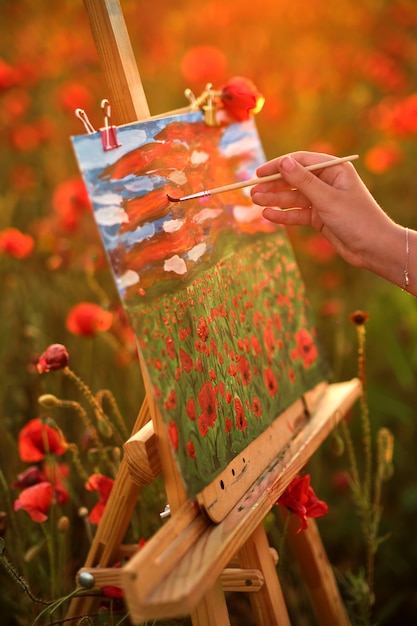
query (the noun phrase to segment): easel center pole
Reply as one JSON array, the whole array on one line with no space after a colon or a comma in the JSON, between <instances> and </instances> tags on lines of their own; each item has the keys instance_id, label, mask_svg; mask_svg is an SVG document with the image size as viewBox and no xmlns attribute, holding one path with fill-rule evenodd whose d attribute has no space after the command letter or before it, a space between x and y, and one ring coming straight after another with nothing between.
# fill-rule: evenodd
<instances>
[{"instance_id":1,"label":"easel center pole","mask_svg":"<svg viewBox=\"0 0 417 626\"><path fill-rule=\"evenodd\" d=\"M112 108L112 122L118 125L149 118L150 112L131 44L119 0L84 0L85 6L94 40L109 91L108 95Z\"/></svg>"}]
</instances>

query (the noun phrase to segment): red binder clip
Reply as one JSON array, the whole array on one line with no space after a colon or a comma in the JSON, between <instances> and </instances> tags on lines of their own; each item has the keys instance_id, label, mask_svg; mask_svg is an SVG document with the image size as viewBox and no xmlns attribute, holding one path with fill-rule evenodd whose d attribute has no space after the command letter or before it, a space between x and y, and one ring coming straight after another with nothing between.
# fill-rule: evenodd
<instances>
[{"instance_id":1,"label":"red binder clip","mask_svg":"<svg viewBox=\"0 0 417 626\"><path fill-rule=\"evenodd\" d=\"M104 116L105 124L104 128L100 128L100 132L103 148L106 152L121 146L117 138L117 130L115 125L109 125L109 120L111 115L110 102L106 99L101 100L101 107L104 112Z\"/></svg>"}]
</instances>

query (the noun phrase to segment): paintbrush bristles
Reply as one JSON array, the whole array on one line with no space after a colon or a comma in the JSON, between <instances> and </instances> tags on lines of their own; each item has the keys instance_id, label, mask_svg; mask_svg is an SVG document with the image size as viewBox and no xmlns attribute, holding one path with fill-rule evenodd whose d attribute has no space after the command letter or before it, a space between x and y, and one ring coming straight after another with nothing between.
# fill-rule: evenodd
<instances>
[{"instance_id":1,"label":"paintbrush bristles","mask_svg":"<svg viewBox=\"0 0 417 626\"><path fill-rule=\"evenodd\" d=\"M282 178L282 174L278 173L271 175L238 182L208 190L206 190L180 198L174 198L167 194L168 200L171 202L179 202L217 194L235 190L255 185L260 183L271 182ZM312 171L326 168L346 162L355 160L359 158L358 154L332 159L326 161L306 166L305 169Z\"/></svg>"}]
</instances>

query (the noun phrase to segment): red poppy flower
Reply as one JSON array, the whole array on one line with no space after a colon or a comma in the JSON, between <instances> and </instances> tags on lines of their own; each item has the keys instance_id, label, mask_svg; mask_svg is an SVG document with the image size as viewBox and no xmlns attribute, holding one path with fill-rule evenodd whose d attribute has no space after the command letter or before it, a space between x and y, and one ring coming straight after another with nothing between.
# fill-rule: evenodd
<instances>
[{"instance_id":1,"label":"red poppy flower","mask_svg":"<svg viewBox=\"0 0 417 626\"><path fill-rule=\"evenodd\" d=\"M69 331L75 335L88 336L94 336L99 332L107 331L111 326L113 322L113 314L94 303L83 302L78 304L71 309L67 315L66 326Z\"/></svg>"},{"instance_id":2,"label":"red poppy flower","mask_svg":"<svg viewBox=\"0 0 417 626\"><path fill-rule=\"evenodd\" d=\"M62 227L68 231L72 231L78 227L81 213L87 211L91 211L91 203L84 183L80 176L63 182L56 189L53 195L52 202L54 209L60 217Z\"/></svg>"},{"instance_id":3,"label":"red poppy flower","mask_svg":"<svg viewBox=\"0 0 417 626\"><path fill-rule=\"evenodd\" d=\"M34 246L34 240L31 235L22 233L22 232L15 228L8 228L0 232L0 253L3 253L15 258L26 258L32 253Z\"/></svg>"},{"instance_id":4,"label":"red poppy flower","mask_svg":"<svg viewBox=\"0 0 417 626\"><path fill-rule=\"evenodd\" d=\"M208 426L213 427L217 416L217 407L218 403L216 397L216 393L211 383L206 381L202 386L198 394L198 401L201 408L204 418L207 422Z\"/></svg>"},{"instance_id":5,"label":"red poppy flower","mask_svg":"<svg viewBox=\"0 0 417 626\"><path fill-rule=\"evenodd\" d=\"M305 249L317 262L322 263L327 263L331 260L336 256L336 252L332 244L324 238L321 234L316 233L309 236L305 243Z\"/></svg>"},{"instance_id":6,"label":"red poppy flower","mask_svg":"<svg viewBox=\"0 0 417 626\"><path fill-rule=\"evenodd\" d=\"M378 174L384 173L400 162L403 157L402 151L398 145L393 143L384 143L372 147L365 155L365 166L372 172Z\"/></svg>"},{"instance_id":7,"label":"red poppy flower","mask_svg":"<svg viewBox=\"0 0 417 626\"><path fill-rule=\"evenodd\" d=\"M245 418L243 405L242 404L239 398L235 398L234 404L235 406L235 422L237 427L240 431L244 431L247 427L247 422Z\"/></svg>"},{"instance_id":8,"label":"red poppy flower","mask_svg":"<svg viewBox=\"0 0 417 626\"><path fill-rule=\"evenodd\" d=\"M166 345L167 353L170 359L174 359L176 355L175 349L175 345L173 340L172 337L168 337L166 340Z\"/></svg>"},{"instance_id":9,"label":"red poppy flower","mask_svg":"<svg viewBox=\"0 0 417 626\"><path fill-rule=\"evenodd\" d=\"M59 102L67 111L72 113L77 107L88 109L92 107L92 99L90 90L80 83L76 82L67 82L62 85L58 94L59 96Z\"/></svg>"},{"instance_id":10,"label":"red poppy flower","mask_svg":"<svg viewBox=\"0 0 417 626\"><path fill-rule=\"evenodd\" d=\"M186 412L189 419L194 420L196 419L196 415L195 402L194 398L190 398L187 402L186 407Z\"/></svg>"},{"instance_id":11,"label":"red poppy flower","mask_svg":"<svg viewBox=\"0 0 417 626\"><path fill-rule=\"evenodd\" d=\"M85 485L86 489L89 491L98 491L99 495L99 501L90 512L89 517L90 522L98 525L100 522L105 509L106 504L109 498L114 482L114 480L101 474L92 474L89 478Z\"/></svg>"},{"instance_id":12,"label":"red poppy flower","mask_svg":"<svg viewBox=\"0 0 417 626\"><path fill-rule=\"evenodd\" d=\"M12 488L17 488L24 489L31 486L35 485L46 480L46 476L39 467L35 465L30 465L26 470L21 473L17 474L17 480L11 484Z\"/></svg>"},{"instance_id":13,"label":"red poppy flower","mask_svg":"<svg viewBox=\"0 0 417 626\"><path fill-rule=\"evenodd\" d=\"M0 89L5 89L10 87L19 83L21 79L19 70L11 65L7 63L2 59L0 59Z\"/></svg>"},{"instance_id":14,"label":"red poppy flower","mask_svg":"<svg viewBox=\"0 0 417 626\"><path fill-rule=\"evenodd\" d=\"M176 392L175 390L171 390L167 399L165 403L165 407L167 410L174 409L176 408L177 404L177 397Z\"/></svg>"},{"instance_id":15,"label":"red poppy flower","mask_svg":"<svg viewBox=\"0 0 417 626\"><path fill-rule=\"evenodd\" d=\"M269 353L273 352L275 347L275 339L274 335L273 330L270 326L266 326L264 330L264 342L266 346Z\"/></svg>"},{"instance_id":16,"label":"red poppy flower","mask_svg":"<svg viewBox=\"0 0 417 626\"><path fill-rule=\"evenodd\" d=\"M297 332L295 337L297 344L297 349L292 352L292 356L296 358L298 357L303 360L303 366L307 368L317 359L318 353L317 348L310 333L306 329L302 328Z\"/></svg>"},{"instance_id":17,"label":"red poppy flower","mask_svg":"<svg viewBox=\"0 0 417 626\"><path fill-rule=\"evenodd\" d=\"M106 586L101 588L101 592L102 592L104 596L115 599L119 599L124 598L124 594L123 589L118 587L112 586Z\"/></svg>"},{"instance_id":18,"label":"red poppy flower","mask_svg":"<svg viewBox=\"0 0 417 626\"><path fill-rule=\"evenodd\" d=\"M252 401L252 409L255 416L257 418L261 417L262 413L262 406L260 400L256 397L254 397Z\"/></svg>"},{"instance_id":19,"label":"red poppy flower","mask_svg":"<svg viewBox=\"0 0 417 626\"><path fill-rule=\"evenodd\" d=\"M202 342L206 342L208 338L209 332L208 326L206 321L204 317L202 316L201 316L198 323L197 328L197 333Z\"/></svg>"},{"instance_id":20,"label":"red poppy flower","mask_svg":"<svg viewBox=\"0 0 417 626\"><path fill-rule=\"evenodd\" d=\"M226 418L225 423L225 431L226 433L230 433L232 429L233 424L230 418Z\"/></svg>"},{"instance_id":21,"label":"red poppy flower","mask_svg":"<svg viewBox=\"0 0 417 626\"><path fill-rule=\"evenodd\" d=\"M22 461L31 463L43 460L47 454L61 455L65 453L67 449L67 443L63 434L57 427L52 428L46 424L39 418L35 418L30 421L21 429L18 439L18 448L20 457Z\"/></svg>"},{"instance_id":22,"label":"red poppy flower","mask_svg":"<svg viewBox=\"0 0 417 626\"><path fill-rule=\"evenodd\" d=\"M262 108L264 103L264 99L252 81L246 78L240 77L233 77L221 89L221 99L223 107L230 117L239 122L247 120L254 114L258 113Z\"/></svg>"},{"instance_id":23,"label":"red poppy flower","mask_svg":"<svg viewBox=\"0 0 417 626\"><path fill-rule=\"evenodd\" d=\"M177 451L179 447L179 439L178 430L176 422L172 420L169 424L168 427L168 432L171 443L175 451Z\"/></svg>"},{"instance_id":24,"label":"red poppy flower","mask_svg":"<svg viewBox=\"0 0 417 626\"><path fill-rule=\"evenodd\" d=\"M187 452L189 457L193 459L197 458L196 457L195 447L192 441L188 441L187 444Z\"/></svg>"},{"instance_id":25,"label":"red poppy flower","mask_svg":"<svg viewBox=\"0 0 417 626\"><path fill-rule=\"evenodd\" d=\"M198 419L198 424L201 435L204 437L207 435L209 426L209 421L207 415L203 412Z\"/></svg>"},{"instance_id":26,"label":"red poppy flower","mask_svg":"<svg viewBox=\"0 0 417 626\"><path fill-rule=\"evenodd\" d=\"M37 365L37 369L39 373L46 373L52 370L64 369L68 365L69 359L68 351L63 344L51 344L44 352L39 359Z\"/></svg>"},{"instance_id":27,"label":"red poppy flower","mask_svg":"<svg viewBox=\"0 0 417 626\"><path fill-rule=\"evenodd\" d=\"M249 361L243 356L241 356L239 360L239 370L241 377L243 385L246 386L250 383L251 377L251 373Z\"/></svg>"},{"instance_id":28,"label":"red poppy flower","mask_svg":"<svg viewBox=\"0 0 417 626\"><path fill-rule=\"evenodd\" d=\"M50 460L45 462L43 468L46 478L51 484L53 488L53 497L56 502L61 505L65 504L69 498L69 494L64 484L64 480L69 476L69 465L62 463L58 464L55 462Z\"/></svg>"},{"instance_id":29,"label":"red poppy flower","mask_svg":"<svg viewBox=\"0 0 417 626\"><path fill-rule=\"evenodd\" d=\"M225 55L222 51L215 47L210 45L199 45L188 50L184 55L181 61L181 70L182 74L187 81L198 83L206 83L210 81L222 81L227 76L226 72L227 66L227 60Z\"/></svg>"},{"instance_id":30,"label":"red poppy flower","mask_svg":"<svg viewBox=\"0 0 417 626\"><path fill-rule=\"evenodd\" d=\"M328 505L323 501L319 500L310 485L310 474L302 477L295 477L286 490L278 500L277 504L286 507L292 512L299 516L301 524L297 532L297 534L308 527L307 517L314 518L323 517L328 511Z\"/></svg>"},{"instance_id":31,"label":"red poppy flower","mask_svg":"<svg viewBox=\"0 0 417 626\"><path fill-rule=\"evenodd\" d=\"M181 348L180 349L180 359L182 367L186 373L190 373L191 369L192 369L193 363L191 356Z\"/></svg>"},{"instance_id":32,"label":"red poppy flower","mask_svg":"<svg viewBox=\"0 0 417 626\"><path fill-rule=\"evenodd\" d=\"M264 372L264 379L269 395L274 398L278 391L278 384L276 379L271 369L267 368Z\"/></svg>"},{"instance_id":33,"label":"red poppy flower","mask_svg":"<svg viewBox=\"0 0 417 626\"><path fill-rule=\"evenodd\" d=\"M53 491L52 485L48 482L45 481L24 489L21 493L19 497L14 503L14 510L17 511L21 509L26 511L34 522L44 522L47 518L46 512L48 511L52 501Z\"/></svg>"}]
</instances>

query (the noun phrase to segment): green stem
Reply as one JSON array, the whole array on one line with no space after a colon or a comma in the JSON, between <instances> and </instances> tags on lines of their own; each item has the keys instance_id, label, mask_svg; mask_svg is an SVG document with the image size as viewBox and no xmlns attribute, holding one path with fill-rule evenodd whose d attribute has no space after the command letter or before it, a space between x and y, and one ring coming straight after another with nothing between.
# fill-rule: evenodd
<instances>
[{"instance_id":1,"label":"green stem","mask_svg":"<svg viewBox=\"0 0 417 626\"><path fill-rule=\"evenodd\" d=\"M123 446L124 442L117 431L113 426L111 422L99 404L89 388L68 366L63 369L63 373L71 379L82 393L93 408L97 416L102 419L109 427L117 440L119 445Z\"/></svg>"},{"instance_id":2,"label":"green stem","mask_svg":"<svg viewBox=\"0 0 417 626\"><path fill-rule=\"evenodd\" d=\"M25 551L22 541L22 535L17 526L16 521L15 515L8 515L8 524L10 527L11 534L14 538L14 542L15 546L16 554L23 554ZM0 486L3 493L4 501L6 506L6 510L13 511L13 503L10 496L10 489L3 472L0 467Z\"/></svg>"},{"instance_id":3,"label":"green stem","mask_svg":"<svg viewBox=\"0 0 417 626\"><path fill-rule=\"evenodd\" d=\"M9 575L12 578L16 581L33 603L49 605L50 603L38 598L34 596L29 586L29 585L13 564L6 553L6 550L4 546L4 540L0 537L0 563L5 570Z\"/></svg>"},{"instance_id":4,"label":"green stem","mask_svg":"<svg viewBox=\"0 0 417 626\"><path fill-rule=\"evenodd\" d=\"M99 404L103 399L107 399L110 404L118 425L123 435L124 440L127 440L129 438L129 434L122 416L116 401L113 395L109 389L105 389L98 392L97 396Z\"/></svg>"},{"instance_id":5,"label":"green stem","mask_svg":"<svg viewBox=\"0 0 417 626\"><path fill-rule=\"evenodd\" d=\"M279 543L278 552L279 559L278 564L278 568L281 568L283 561L284 554L285 550L285 544L287 537L290 520L292 514L289 510L285 516L284 526L283 527Z\"/></svg>"},{"instance_id":6,"label":"green stem","mask_svg":"<svg viewBox=\"0 0 417 626\"><path fill-rule=\"evenodd\" d=\"M46 541L48 555L49 567L48 569L50 578L49 585L49 592L51 599L55 598L57 594L56 589L56 578L55 565L56 561L55 556L54 534L51 530L54 528L53 521L55 517L54 512L55 506L53 505L50 507L48 523L47 526L45 522L41 523L41 527Z\"/></svg>"},{"instance_id":7,"label":"green stem","mask_svg":"<svg viewBox=\"0 0 417 626\"><path fill-rule=\"evenodd\" d=\"M361 487L359 474L357 462L352 439L348 426L343 419L340 424L345 442L347 451L352 479L353 483L358 491L359 496L360 495Z\"/></svg>"}]
</instances>

